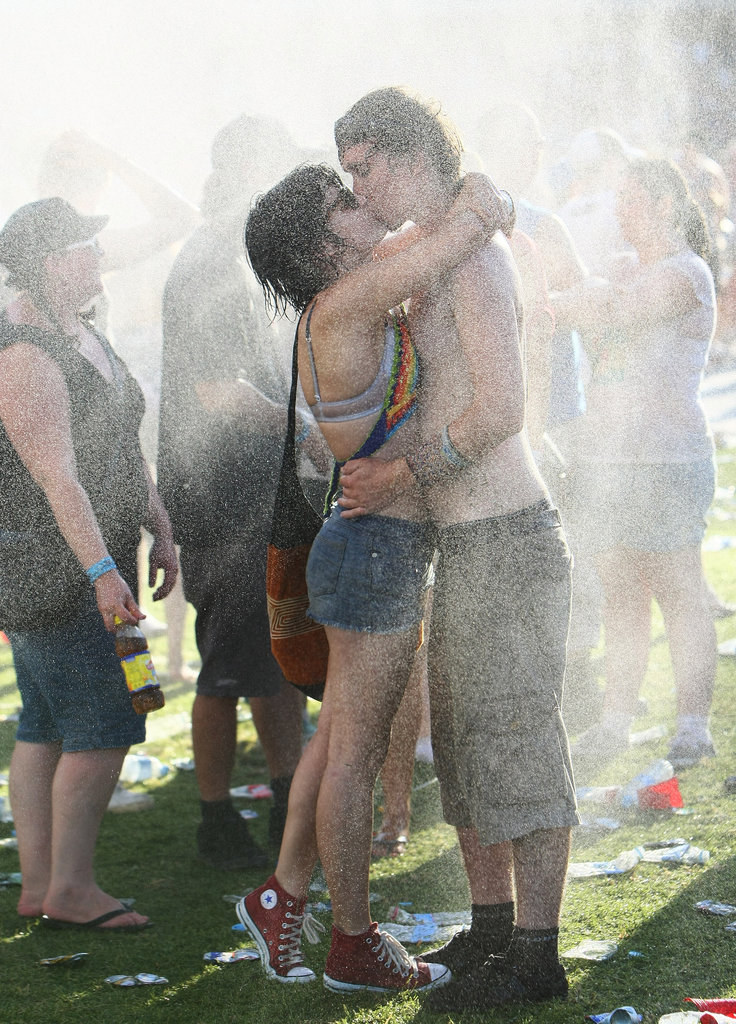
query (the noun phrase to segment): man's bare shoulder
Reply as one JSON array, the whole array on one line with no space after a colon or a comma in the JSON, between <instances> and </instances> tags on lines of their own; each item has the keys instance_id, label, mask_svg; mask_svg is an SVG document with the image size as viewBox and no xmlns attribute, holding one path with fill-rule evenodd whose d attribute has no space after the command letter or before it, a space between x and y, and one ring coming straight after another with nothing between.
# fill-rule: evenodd
<instances>
[{"instance_id":1,"label":"man's bare shoulder","mask_svg":"<svg viewBox=\"0 0 736 1024\"><path fill-rule=\"evenodd\" d=\"M511 249L505 237L499 231L483 247L470 254L455 270L451 276L450 283L453 289L470 285L481 285L494 291L515 292L518 286L518 273Z\"/></svg>"}]
</instances>

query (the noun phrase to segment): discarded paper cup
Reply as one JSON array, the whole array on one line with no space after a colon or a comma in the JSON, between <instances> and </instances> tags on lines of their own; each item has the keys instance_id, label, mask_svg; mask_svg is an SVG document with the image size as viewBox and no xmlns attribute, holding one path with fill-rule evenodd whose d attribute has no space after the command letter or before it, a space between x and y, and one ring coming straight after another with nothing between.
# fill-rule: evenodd
<instances>
[{"instance_id":1,"label":"discarded paper cup","mask_svg":"<svg viewBox=\"0 0 736 1024\"><path fill-rule=\"evenodd\" d=\"M611 1014L609 1020L609 1024L639 1024L642 1020L642 1015L638 1014L634 1008L630 1006L625 1006L614 1009Z\"/></svg>"},{"instance_id":2,"label":"discarded paper cup","mask_svg":"<svg viewBox=\"0 0 736 1024\"><path fill-rule=\"evenodd\" d=\"M692 1003L702 1012L720 1013L726 1016L736 1014L736 998L716 999L702 999L686 997L684 1001Z\"/></svg>"}]
</instances>

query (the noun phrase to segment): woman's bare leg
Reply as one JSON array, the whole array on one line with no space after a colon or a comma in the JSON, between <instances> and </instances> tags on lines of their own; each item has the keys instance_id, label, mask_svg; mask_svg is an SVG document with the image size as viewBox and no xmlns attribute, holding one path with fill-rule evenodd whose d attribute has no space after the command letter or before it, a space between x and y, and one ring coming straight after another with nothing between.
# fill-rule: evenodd
<instances>
[{"instance_id":1,"label":"woman's bare leg","mask_svg":"<svg viewBox=\"0 0 736 1024\"><path fill-rule=\"evenodd\" d=\"M368 929L371 922L368 895L374 785L388 750L392 721L402 699L412 664L416 639L415 631L386 635L349 632L327 627L330 650L327 687L331 695L331 720L326 765L318 797L316 821L318 847L332 901L334 925L346 934L359 934Z\"/></svg>"},{"instance_id":2,"label":"woman's bare leg","mask_svg":"<svg viewBox=\"0 0 736 1024\"><path fill-rule=\"evenodd\" d=\"M288 812L275 875L278 881L289 894L299 899L305 898L311 877L318 858L316 831L316 812L317 800L327 759L330 728L330 696L326 694L319 716L317 730L305 749L294 774L289 794Z\"/></svg>"},{"instance_id":3,"label":"woman's bare leg","mask_svg":"<svg viewBox=\"0 0 736 1024\"><path fill-rule=\"evenodd\" d=\"M678 715L699 717L708 720L712 701L717 661L717 640L702 570L700 547L694 546L675 551L645 555L647 572L663 615L669 643L677 696Z\"/></svg>"}]
</instances>

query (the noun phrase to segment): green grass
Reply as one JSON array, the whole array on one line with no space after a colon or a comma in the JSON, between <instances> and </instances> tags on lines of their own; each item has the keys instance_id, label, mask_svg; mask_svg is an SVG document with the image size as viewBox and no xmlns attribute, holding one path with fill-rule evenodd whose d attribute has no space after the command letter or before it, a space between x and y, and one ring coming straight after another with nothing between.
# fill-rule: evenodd
<instances>
[{"instance_id":1,"label":"green grass","mask_svg":"<svg viewBox=\"0 0 736 1024\"><path fill-rule=\"evenodd\" d=\"M198 818L198 793L192 772L173 772L163 779L140 785L156 798L153 810L106 815L98 847L97 868L100 882L115 895L136 897L136 907L156 920L156 928L136 935L48 933L16 916L17 888L0 889L0 941L4 980L0 994L0 1022L42 1024L139 1024L309 1024L319 1022L380 1024L457 1019L430 1015L413 995L337 997L319 986L283 986L267 982L254 962L221 967L203 962L205 951L235 949L242 941L230 930L236 915L223 895L241 892L263 881L263 872L223 873L204 867L194 858L194 834ZM681 774L680 785L688 813L599 811L620 818L621 828L606 834L579 829L574 838L574 860L603 860L647 840L681 835L712 852L707 866L670 868L642 863L630 876L572 882L567 889L561 929L562 951L586 938L613 939L620 947L608 963L567 960L571 989L568 1003L516 1008L475 1018L510 1024L567 1024L626 1003L636 1006L648 1023L686 1006L684 996L736 996L736 977L733 970L735 935L724 931L724 920L697 915L692 904L704 898L736 903L736 835L733 825L736 797L725 795L722 780L736 772L736 659L720 658L713 718L718 758ZM373 907L378 921L398 900L411 900L414 911L467 909L468 893L453 832L442 823L436 784L414 795L412 842L403 859L375 864L371 888L381 898ZM166 691L167 707L150 719L149 739L141 749L164 760L192 756L187 721L193 695L192 686L166 684L166 641L154 640L151 647ZM643 691L650 709L634 728L675 721L672 679L660 618L655 617L651 662ZM267 780L266 768L250 721L241 723L234 784ZM624 781L667 749L667 740L626 751L600 775L599 782ZM707 554L707 574L721 596L736 602L736 548ZM16 711L18 702L8 647L0 648L0 716ZM116 989L104 983L105 976L141 972L159 973L170 980L166 987ZM79 967L38 967L39 958L75 952L90 953ZM15 731L13 722L0 722L0 771L7 772ZM736 462L721 453L720 486L736 485ZM306 959L319 974L327 951L327 936L318 947L307 946ZM267 804L256 802L255 836L265 842ZM18 871L17 853L0 848L0 872ZM736 520L713 521L708 534L736 533ZM717 623L720 641L735 634L736 619ZM416 782L430 780L432 770L417 766ZM191 629L187 633L187 656L195 657ZM12 835L12 824L0 824L0 837ZM628 958L630 950L645 954L640 958Z\"/></svg>"}]
</instances>

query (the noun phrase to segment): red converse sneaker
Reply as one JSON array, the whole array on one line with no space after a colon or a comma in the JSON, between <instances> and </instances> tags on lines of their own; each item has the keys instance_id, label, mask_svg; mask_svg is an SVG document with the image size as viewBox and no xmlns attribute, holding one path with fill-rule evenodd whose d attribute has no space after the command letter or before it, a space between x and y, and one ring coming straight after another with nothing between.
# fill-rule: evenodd
<instances>
[{"instance_id":1,"label":"red converse sneaker","mask_svg":"<svg viewBox=\"0 0 736 1024\"><path fill-rule=\"evenodd\" d=\"M315 980L316 974L304 964L300 947L302 931L310 943L317 943L319 939L318 931L324 932L324 926L304 911L305 901L295 899L280 886L275 876L271 876L264 884L242 899L236 908L239 919L248 930L258 946L262 966L268 977L283 983L306 983Z\"/></svg>"},{"instance_id":2,"label":"red converse sneaker","mask_svg":"<svg viewBox=\"0 0 736 1024\"><path fill-rule=\"evenodd\" d=\"M449 969L439 964L426 964L411 957L400 943L393 936L379 931L377 923L373 922L369 930L358 935L347 935L333 926L332 941L323 978L325 987L338 992L363 990L376 991L404 989L421 989L428 990L447 983L451 977Z\"/></svg>"}]
</instances>

